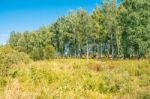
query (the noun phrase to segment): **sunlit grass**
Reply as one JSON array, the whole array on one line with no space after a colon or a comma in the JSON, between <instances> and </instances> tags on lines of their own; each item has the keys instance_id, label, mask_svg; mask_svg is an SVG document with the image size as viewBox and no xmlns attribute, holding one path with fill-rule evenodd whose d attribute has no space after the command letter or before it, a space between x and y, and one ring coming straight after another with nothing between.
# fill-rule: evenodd
<instances>
[{"instance_id":1,"label":"sunlit grass","mask_svg":"<svg viewBox=\"0 0 150 99\"><path fill-rule=\"evenodd\" d=\"M97 99L98 96L101 99L110 99L114 98L118 99L122 98L127 99L142 98L146 99L150 98L150 62L147 60L96 60L88 59L90 60L82 59L55 59L48 61L43 61L33 62L27 65L23 64L18 65L14 65L9 71L8 77L1 77L1 86L2 90L0 95L3 97L12 97L12 99L20 98L22 99L26 98L31 99L35 98L39 99L54 98L64 98L66 99L71 98L76 99L80 98L91 99ZM3 82L6 81L7 83Z\"/></svg>"}]
</instances>

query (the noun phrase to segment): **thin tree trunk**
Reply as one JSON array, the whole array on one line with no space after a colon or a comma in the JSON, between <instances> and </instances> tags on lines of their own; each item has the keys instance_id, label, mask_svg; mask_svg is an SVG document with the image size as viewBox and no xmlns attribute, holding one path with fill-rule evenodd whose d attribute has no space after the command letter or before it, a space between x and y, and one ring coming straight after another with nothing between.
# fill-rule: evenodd
<instances>
[{"instance_id":1,"label":"thin tree trunk","mask_svg":"<svg viewBox=\"0 0 150 99\"><path fill-rule=\"evenodd\" d=\"M111 52L112 58L114 58L114 49L113 42L114 44L113 39L113 34L111 34L111 38L112 48L111 47L112 51L111 49L112 54Z\"/></svg>"},{"instance_id":2,"label":"thin tree trunk","mask_svg":"<svg viewBox=\"0 0 150 99\"><path fill-rule=\"evenodd\" d=\"M103 53L102 48L102 42L100 45L100 57L102 58Z\"/></svg>"},{"instance_id":3,"label":"thin tree trunk","mask_svg":"<svg viewBox=\"0 0 150 99\"><path fill-rule=\"evenodd\" d=\"M80 50L81 52L81 47L79 43L78 52L78 56L81 57L81 53Z\"/></svg>"},{"instance_id":4,"label":"thin tree trunk","mask_svg":"<svg viewBox=\"0 0 150 99\"><path fill-rule=\"evenodd\" d=\"M88 40L86 41L87 45L86 43L87 47L87 56L86 54L88 60L89 58L89 49Z\"/></svg>"}]
</instances>

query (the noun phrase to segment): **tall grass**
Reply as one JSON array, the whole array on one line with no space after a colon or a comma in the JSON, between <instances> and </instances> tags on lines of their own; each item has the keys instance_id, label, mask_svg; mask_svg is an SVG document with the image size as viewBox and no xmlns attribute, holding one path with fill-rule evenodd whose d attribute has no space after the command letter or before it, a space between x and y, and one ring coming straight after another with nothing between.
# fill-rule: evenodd
<instances>
[{"instance_id":1,"label":"tall grass","mask_svg":"<svg viewBox=\"0 0 150 99\"><path fill-rule=\"evenodd\" d=\"M9 71L9 75L6 77L0 77L1 89L1 97L9 99L49 99L53 98L64 99L81 99L79 98L88 99L117 99L150 99L150 62L147 60L107 60L103 61L99 60L95 60L73 59L53 59L55 60L33 62L27 65L23 64L15 65Z\"/></svg>"}]
</instances>

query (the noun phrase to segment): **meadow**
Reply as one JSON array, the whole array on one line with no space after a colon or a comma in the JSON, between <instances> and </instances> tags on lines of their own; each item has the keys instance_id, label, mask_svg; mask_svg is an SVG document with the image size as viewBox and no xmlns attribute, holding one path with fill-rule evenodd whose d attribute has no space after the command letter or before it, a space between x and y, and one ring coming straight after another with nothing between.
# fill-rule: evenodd
<instances>
[{"instance_id":1,"label":"meadow","mask_svg":"<svg viewBox=\"0 0 150 99\"><path fill-rule=\"evenodd\" d=\"M9 68L7 76L0 76L0 95L1 99L150 99L150 61L148 60L121 60L98 60L88 59L90 60L82 59L50 59L52 60L31 62L28 64L22 64L13 65Z\"/></svg>"}]
</instances>

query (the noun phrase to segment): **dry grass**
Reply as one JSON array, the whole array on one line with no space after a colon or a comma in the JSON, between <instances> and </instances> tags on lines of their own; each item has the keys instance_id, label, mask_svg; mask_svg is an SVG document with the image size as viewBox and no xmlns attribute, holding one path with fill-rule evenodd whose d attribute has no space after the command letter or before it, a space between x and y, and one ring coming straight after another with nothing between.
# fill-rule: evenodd
<instances>
[{"instance_id":1,"label":"dry grass","mask_svg":"<svg viewBox=\"0 0 150 99\"><path fill-rule=\"evenodd\" d=\"M135 99L139 98L140 99L147 99L150 97L149 93L150 85L150 62L147 60L107 60L103 61L101 60L94 60L74 59L56 59L54 60L33 62L27 65L23 64L18 65L14 65L9 71L9 76L5 78L8 83L0 88L4 88L4 95L1 95L8 99L49 99L53 98L60 99L76 99L80 98L87 99L97 99L98 96L101 99Z\"/></svg>"}]
</instances>

